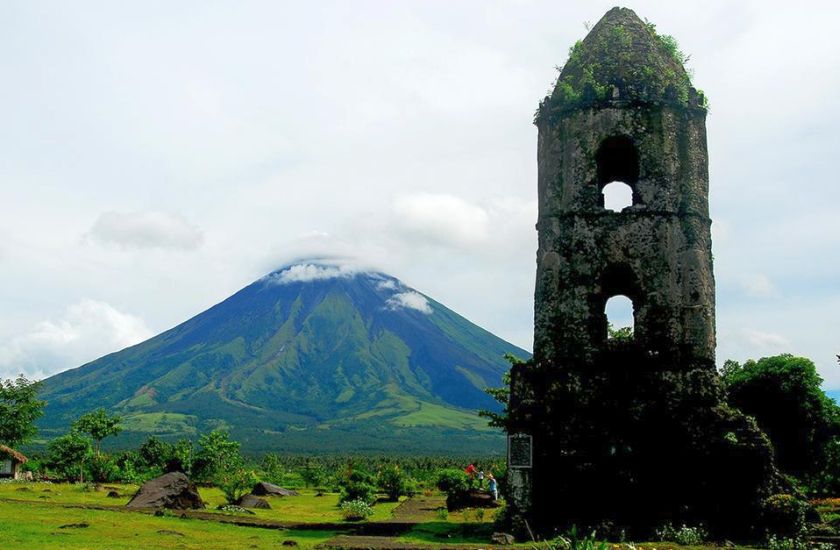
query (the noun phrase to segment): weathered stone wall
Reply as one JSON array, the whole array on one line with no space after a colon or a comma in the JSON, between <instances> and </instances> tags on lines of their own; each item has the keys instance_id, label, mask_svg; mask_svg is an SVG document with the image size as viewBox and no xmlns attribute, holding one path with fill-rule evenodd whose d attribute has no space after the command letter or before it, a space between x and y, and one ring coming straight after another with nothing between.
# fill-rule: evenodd
<instances>
[{"instance_id":1,"label":"weathered stone wall","mask_svg":"<svg viewBox=\"0 0 840 550\"><path fill-rule=\"evenodd\" d=\"M704 113L701 109L681 113L671 107L621 106L582 110L560 120L557 125L542 124L539 128L539 241L536 297L535 356L550 360L558 353L565 357L588 356L604 345L606 337L605 301L614 294L625 294L635 302L637 341L651 351L673 357L675 370L699 360L711 365L714 360L714 283L712 269ZM598 182L596 155L603 141L613 136L627 136L638 152L639 177L634 187L635 204L621 212L606 211L599 201L603 184Z\"/></svg>"}]
</instances>

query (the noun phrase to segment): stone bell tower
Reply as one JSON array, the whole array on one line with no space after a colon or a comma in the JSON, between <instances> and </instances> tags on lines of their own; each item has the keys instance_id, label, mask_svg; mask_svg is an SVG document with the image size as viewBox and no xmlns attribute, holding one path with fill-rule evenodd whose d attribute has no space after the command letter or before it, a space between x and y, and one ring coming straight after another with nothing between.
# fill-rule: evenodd
<instances>
[{"instance_id":1,"label":"stone bell tower","mask_svg":"<svg viewBox=\"0 0 840 550\"><path fill-rule=\"evenodd\" d=\"M510 408L509 495L514 515L543 531L573 524L594 526L603 524L642 532L667 522L704 522L721 532L731 532L733 518L757 517L761 499L773 492L775 473L770 446L751 421L725 406L715 368L714 282L711 251L705 97L693 88L676 45L629 9L613 8L572 49L551 96L542 101L536 118L538 145L539 242L535 299L534 360L514 369ZM619 294L631 299L634 309L634 332L631 338L610 339L605 311L606 300ZM617 212L605 209L603 189L614 181L630 187L633 203Z\"/></svg>"}]
</instances>

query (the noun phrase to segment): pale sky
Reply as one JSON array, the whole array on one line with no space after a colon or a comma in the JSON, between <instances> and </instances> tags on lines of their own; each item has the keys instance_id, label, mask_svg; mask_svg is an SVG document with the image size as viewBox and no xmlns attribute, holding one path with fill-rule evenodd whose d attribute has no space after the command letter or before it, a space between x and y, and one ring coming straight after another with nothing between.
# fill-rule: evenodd
<instances>
[{"instance_id":1,"label":"pale sky","mask_svg":"<svg viewBox=\"0 0 840 550\"><path fill-rule=\"evenodd\" d=\"M531 118L572 46L614 3L590 1L312 1L47 2L6 0L0 6L0 205L0 378L22 373L37 378L75 366L163 331L202 311L291 258L339 253L387 272L511 342L531 349L536 239L536 131ZM840 388L840 333L840 182L835 164L840 158L840 63L840 2L734 1L679 2L661 0L626 4L678 39L711 106L708 122L715 266L717 281L718 360L743 359L788 351L815 359L828 388Z\"/></svg>"}]
</instances>

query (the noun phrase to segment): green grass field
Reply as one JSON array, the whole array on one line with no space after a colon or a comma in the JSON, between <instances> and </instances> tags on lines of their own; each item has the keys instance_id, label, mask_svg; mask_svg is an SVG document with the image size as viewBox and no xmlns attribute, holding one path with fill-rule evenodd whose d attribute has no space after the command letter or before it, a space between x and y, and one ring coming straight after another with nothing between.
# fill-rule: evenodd
<instances>
[{"instance_id":1,"label":"green grass field","mask_svg":"<svg viewBox=\"0 0 840 550\"><path fill-rule=\"evenodd\" d=\"M53 504L40 502L12 503L0 501L0 538L2 548L65 549L158 549L197 549L278 548L284 541L293 540L302 548L311 548L336 536L332 531L279 530L252 528L214 522L174 517L157 517L149 514L59 507Z\"/></svg>"},{"instance_id":2,"label":"green grass field","mask_svg":"<svg viewBox=\"0 0 840 550\"><path fill-rule=\"evenodd\" d=\"M214 509L225 500L217 488L200 488L200 492L207 505L207 511L182 513L175 511L158 516L148 512L129 511L124 506L137 489L134 485L106 484L99 490L93 490L90 486L52 483L0 483L0 548L121 549L125 548L162 549L194 549L275 548L294 544L303 549L332 544L352 544L387 549L389 544L397 546L487 548L496 511L471 509L445 514L437 513L438 507L444 503L441 494L418 495L409 502L392 503L380 502L374 506L375 514L367 523L380 523L390 521L416 523L413 527L388 537L352 536L357 523L343 521L338 506L339 495L335 493L318 494L310 489L295 497L266 497L272 510L254 510L254 515L230 514ZM712 546L691 547L659 542L635 544L636 549L666 549L701 550ZM540 544L522 543L514 548L541 548ZM115 488L120 498L108 498L107 492ZM825 501L824 508L836 503Z\"/></svg>"}]
</instances>

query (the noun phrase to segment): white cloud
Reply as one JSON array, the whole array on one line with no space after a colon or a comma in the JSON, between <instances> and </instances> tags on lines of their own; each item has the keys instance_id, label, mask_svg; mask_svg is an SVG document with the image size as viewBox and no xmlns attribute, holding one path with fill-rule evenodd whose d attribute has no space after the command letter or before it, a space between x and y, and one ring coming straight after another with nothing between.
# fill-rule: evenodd
<instances>
[{"instance_id":1,"label":"white cloud","mask_svg":"<svg viewBox=\"0 0 840 550\"><path fill-rule=\"evenodd\" d=\"M104 355L138 343L152 336L152 332L141 318L118 310L104 301L84 300L68 307L60 319L42 321L29 332L14 338L0 345L0 378L12 377L22 373L31 378L41 378L71 368L76 367Z\"/></svg>"},{"instance_id":2,"label":"white cloud","mask_svg":"<svg viewBox=\"0 0 840 550\"><path fill-rule=\"evenodd\" d=\"M741 278L739 283L742 288L749 296L759 298L771 297L777 295L777 290L775 286L766 275L760 274L750 276Z\"/></svg>"},{"instance_id":3,"label":"white cloud","mask_svg":"<svg viewBox=\"0 0 840 550\"><path fill-rule=\"evenodd\" d=\"M397 283L393 280L389 279L379 282L377 285L377 289L382 290L397 290Z\"/></svg>"},{"instance_id":4,"label":"white cloud","mask_svg":"<svg viewBox=\"0 0 840 550\"><path fill-rule=\"evenodd\" d=\"M425 314L431 314L433 311L427 299L419 293L414 291L408 291L395 294L386 301L387 306L392 310L405 309L413 309L421 312Z\"/></svg>"},{"instance_id":5,"label":"white cloud","mask_svg":"<svg viewBox=\"0 0 840 550\"><path fill-rule=\"evenodd\" d=\"M755 329L744 329L742 333L743 337L750 346L754 349L756 354L769 353L778 353L786 351L790 348L791 344L789 340L783 336L775 333L767 332Z\"/></svg>"},{"instance_id":6,"label":"white cloud","mask_svg":"<svg viewBox=\"0 0 840 550\"><path fill-rule=\"evenodd\" d=\"M394 203L395 224L398 230L409 239L432 244L459 247L469 247L486 242L489 236L490 218L485 209L452 195L423 193L397 198Z\"/></svg>"},{"instance_id":7,"label":"white cloud","mask_svg":"<svg viewBox=\"0 0 840 550\"><path fill-rule=\"evenodd\" d=\"M179 215L158 211L131 212L130 213L110 212L102 213L86 235L90 240L101 244L114 245L127 249L148 249L155 248L181 250L192 250L201 246L203 239L202 231Z\"/></svg>"},{"instance_id":8,"label":"white cloud","mask_svg":"<svg viewBox=\"0 0 840 550\"><path fill-rule=\"evenodd\" d=\"M351 265L322 265L310 263L302 263L294 265L279 272L273 273L267 277L270 282L276 284L288 284L300 282L306 282L339 278L348 278L353 277L360 272L358 267Z\"/></svg>"}]
</instances>

